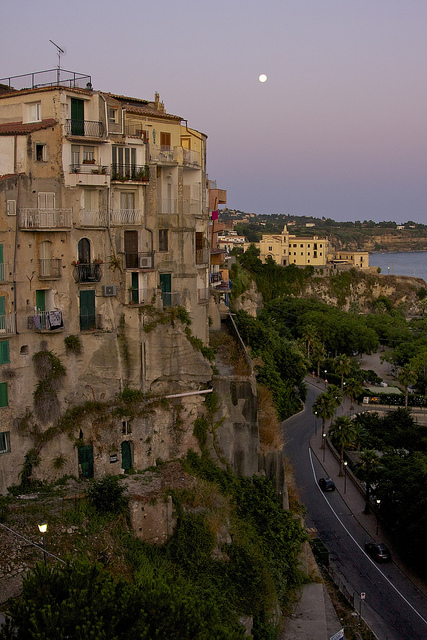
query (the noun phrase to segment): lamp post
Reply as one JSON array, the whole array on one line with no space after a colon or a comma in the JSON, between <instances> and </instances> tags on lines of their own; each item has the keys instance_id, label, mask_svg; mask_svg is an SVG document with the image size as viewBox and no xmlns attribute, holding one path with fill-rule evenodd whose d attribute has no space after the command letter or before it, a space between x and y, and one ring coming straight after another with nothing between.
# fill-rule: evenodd
<instances>
[{"instance_id":1,"label":"lamp post","mask_svg":"<svg viewBox=\"0 0 427 640\"><path fill-rule=\"evenodd\" d=\"M348 462L346 461L344 461L344 494L346 494L347 484L347 468Z\"/></svg>"},{"instance_id":2,"label":"lamp post","mask_svg":"<svg viewBox=\"0 0 427 640\"><path fill-rule=\"evenodd\" d=\"M314 412L314 424L315 436L317 436L317 412Z\"/></svg>"},{"instance_id":3,"label":"lamp post","mask_svg":"<svg viewBox=\"0 0 427 640\"><path fill-rule=\"evenodd\" d=\"M41 534L42 532L43 538L43 551L44 563L46 567L46 549L45 538L45 534L47 530L47 523L44 521L37 525Z\"/></svg>"},{"instance_id":4,"label":"lamp post","mask_svg":"<svg viewBox=\"0 0 427 640\"><path fill-rule=\"evenodd\" d=\"M381 500L379 499L376 500L377 505L376 522L376 534L378 537L379 527L379 511Z\"/></svg>"},{"instance_id":5,"label":"lamp post","mask_svg":"<svg viewBox=\"0 0 427 640\"><path fill-rule=\"evenodd\" d=\"M326 379L327 374L327 370L326 369L324 370L325 376L325 390L327 386L327 377Z\"/></svg>"},{"instance_id":6,"label":"lamp post","mask_svg":"<svg viewBox=\"0 0 427 640\"><path fill-rule=\"evenodd\" d=\"M323 433L322 435L323 453L323 462L325 462L325 458L326 444L326 433Z\"/></svg>"}]
</instances>

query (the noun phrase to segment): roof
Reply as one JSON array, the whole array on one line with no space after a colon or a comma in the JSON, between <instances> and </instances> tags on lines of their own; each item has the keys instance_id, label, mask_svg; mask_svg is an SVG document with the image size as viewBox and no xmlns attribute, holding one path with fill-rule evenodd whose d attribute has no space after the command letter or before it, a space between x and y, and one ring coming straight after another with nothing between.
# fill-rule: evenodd
<instances>
[{"instance_id":1,"label":"roof","mask_svg":"<svg viewBox=\"0 0 427 640\"><path fill-rule=\"evenodd\" d=\"M112 98L116 99L124 104L128 113L133 113L137 115L149 116L174 120L183 121L182 117L166 113L166 112L158 110L155 106L150 105L149 101L131 97L109 93L108 95Z\"/></svg>"},{"instance_id":2,"label":"roof","mask_svg":"<svg viewBox=\"0 0 427 640\"><path fill-rule=\"evenodd\" d=\"M57 124L57 120L52 118L50 119L46 119L39 122L29 123L16 122L10 123L6 123L0 124L0 135L24 135L29 134L35 131L46 129L54 126Z\"/></svg>"}]
</instances>

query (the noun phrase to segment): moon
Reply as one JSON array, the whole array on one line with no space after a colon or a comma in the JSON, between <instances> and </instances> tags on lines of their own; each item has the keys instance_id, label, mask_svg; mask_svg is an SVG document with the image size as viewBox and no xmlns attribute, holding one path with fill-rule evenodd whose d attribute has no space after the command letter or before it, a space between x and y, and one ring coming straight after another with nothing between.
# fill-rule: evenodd
<instances>
[{"instance_id":1,"label":"moon","mask_svg":"<svg viewBox=\"0 0 427 640\"><path fill-rule=\"evenodd\" d=\"M260 74L258 79L261 83L265 83L267 80L267 75L265 74Z\"/></svg>"}]
</instances>

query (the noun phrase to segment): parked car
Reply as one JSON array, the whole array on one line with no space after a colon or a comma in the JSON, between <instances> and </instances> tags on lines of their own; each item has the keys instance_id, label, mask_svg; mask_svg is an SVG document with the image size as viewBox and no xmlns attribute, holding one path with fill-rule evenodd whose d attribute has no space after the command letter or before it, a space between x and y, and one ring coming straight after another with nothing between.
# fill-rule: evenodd
<instances>
[{"instance_id":1,"label":"parked car","mask_svg":"<svg viewBox=\"0 0 427 640\"><path fill-rule=\"evenodd\" d=\"M334 491L335 489L335 485L332 479L330 478L320 478L318 482L319 485L321 489L325 492L330 491Z\"/></svg>"},{"instance_id":2,"label":"parked car","mask_svg":"<svg viewBox=\"0 0 427 640\"><path fill-rule=\"evenodd\" d=\"M383 387L388 387L388 384L386 382L382 381L381 383L380 381L380 386Z\"/></svg>"},{"instance_id":3,"label":"parked car","mask_svg":"<svg viewBox=\"0 0 427 640\"><path fill-rule=\"evenodd\" d=\"M368 555L373 559L378 562L386 562L391 561L391 555L386 545L382 543L369 542L365 544L365 550Z\"/></svg>"}]
</instances>

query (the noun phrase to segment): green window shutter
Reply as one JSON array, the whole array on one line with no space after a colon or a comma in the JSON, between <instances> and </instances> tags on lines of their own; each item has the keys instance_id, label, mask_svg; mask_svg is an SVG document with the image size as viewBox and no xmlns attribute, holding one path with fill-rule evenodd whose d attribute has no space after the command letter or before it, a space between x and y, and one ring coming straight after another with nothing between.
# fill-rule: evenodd
<instances>
[{"instance_id":1,"label":"green window shutter","mask_svg":"<svg viewBox=\"0 0 427 640\"><path fill-rule=\"evenodd\" d=\"M4 383L0 383L0 407L7 407L8 405L8 395L7 382L2 382Z\"/></svg>"},{"instance_id":2,"label":"green window shutter","mask_svg":"<svg viewBox=\"0 0 427 640\"><path fill-rule=\"evenodd\" d=\"M121 444L121 448L122 462L121 466L124 470L128 470L132 468L132 464L131 443L128 441L123 441Z\"/></svg>"},{"instance_id":3,"label":"green window shutter","mask_svg":"<svg viewBox=\"0 0 427 640\"><path fill-rule=\"evenodd\" d=\"M92 330L96 328L95 298L95 290L81 290L80 293L80 330Z\"/></svg>"},{"instance_id":4,"label":"green window shutter","mask_svg":"<svg viewBox=\"0 0 427 640\"><path fill-rule=\"evenodd\" d=\"M9 358L9 341L7 340L5 341L0 341L0 364L2 364L9 363L10 359Z\"/></svg>"},{"instance_id":5,"label":"green window shutter","mask_svg":"<svg viewBox=\"0 0 427 640\"><path fill-rule=\"evenodd\" d=\"M92 478L94 474L94 464L93 447L89 445L78 447L78 459L81 469L81 473L83 477L88 478Z\"/></svg>"}]
</instances>

